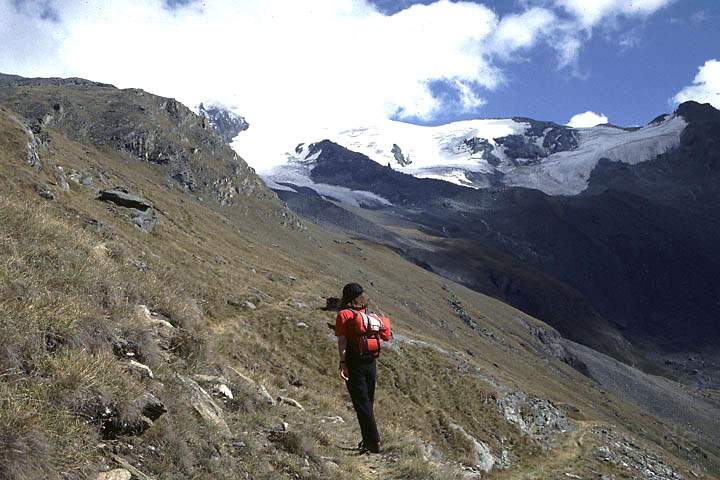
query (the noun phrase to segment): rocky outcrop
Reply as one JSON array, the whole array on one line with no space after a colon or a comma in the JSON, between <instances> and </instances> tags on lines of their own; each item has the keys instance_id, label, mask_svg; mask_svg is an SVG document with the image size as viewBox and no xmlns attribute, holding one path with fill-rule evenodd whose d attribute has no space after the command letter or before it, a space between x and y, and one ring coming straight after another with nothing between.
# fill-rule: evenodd
<instances>
[{"instance_id":1,"label":"rocky outcrop","mask_svg":"<svg viewBox=\"0 0 720 480\"><path fill-rule=\"evenodd\" d=\"M398 144L393 144L391 151L396 162L402 167L409 166L412 162L409 155L404 155L401 148Z\"/></svg>"},{"instance_id":2,"label":"rocky outcrop","mask_svg":"<svg viewBox=\"0 0 720 480\"><path fill-rule=\"evenodd\" d=\"M139 411L141 413L130 415L113 402L106 401L103 397L97 396L89 399L77 407L76 413L98 427L101 435L105 439L115 439L122 436L133 436L142 435L158 419L167 411L163 403L156 397L148 392L137 398L133 403L131 410Z\"/></svg>"},{"instance_id":3,"label":"rocky outcrop","mask_svg":"<svg viewBox=\"0 0 720 480\"><path fill-rule=\"evenodd\" d=\"M198 107L198 114L207 120L207 125L214 130L217 134L221 136L226 143L231 143L234 138L240 133L248 129L250 125L244 117L238 115L224 107L217 105L205 105L202 102Z\"/></svg>"},{"instance_id":4,"label":"rocky outcrop","mask_svg":"<svg viewBox=\"0 0 720 480\"><path fill-rule=\"evenodd\" d=\"M498 407L507 421L515 425L522 433L530 436L541 443L546 448L551 448L557 435L571 430L575 428L572 423L561 410L550 401L546 399L530 396L522 392L511 392L497 400Z\"/></svg>"},{"instance_id":5,"label":"rocky outcrop","mask_svg":"<svg viewBox=\"0 0 720 480\"><path fill-rule=\"evenodd\" d=\"M659 455L640 446L630 437L607 427L593 427L592 432L602 440L601 444L594 451L595 458L622 468L630 473L633 478L639 478L645 480L682 480L683 476L677 471Z\"/></svg>"},{"instance_id":6,"label":"rocky outcrop","mask_svg":"<svg viewBox=\"0 0 720 480\"><path fill-rule=\"evenodd\" d=\"M209 125L207 118L197 115L176 100L152 95L138 89L119 90L110 85L75 79L25 79L18 77L4 76L0 85L0 104L7 105L27 120L36 142L29 136L27 162L36 169L40 164L36 147L54 130L58 130L71 139L103 149L113 150L131 158L151 163L164 171L170 181L199 196L206 195L224 205L238 204L238 196L265 200L266 207L277 212L287 212L276 198L263 184L252 169L227 145L226 140ZM223 126L225 121L235 129L248 128L243 118L204 107L204 112L215 117L214 124L222 130L225 138L230 135Z\"/></svg>"},{"instance_id":7,"label":"rocky outcrop","mask_svg":"<svg viewBox=\"0 0 720 480\"><path fill-rule=\"evenodd\" d=\"M467 433L463 427L452 422L448 424L450 429L458 433L473 445L474 455L474 467L484 472L488 472L492 470L496 462L496 459L493 455L489 447L484 443Z\"/></svg>"}]
</instances>

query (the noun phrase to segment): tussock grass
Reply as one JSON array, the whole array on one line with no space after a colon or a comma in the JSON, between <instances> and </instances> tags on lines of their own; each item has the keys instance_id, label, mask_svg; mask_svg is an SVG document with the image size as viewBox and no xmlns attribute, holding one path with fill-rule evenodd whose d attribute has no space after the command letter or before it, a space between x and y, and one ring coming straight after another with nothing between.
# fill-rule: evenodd
<instances>
[{"instance_id":1,"label":"tussock grass","mask_svg":"<svg viewBox=\"0 0 720 480\"><path fill-rule=\"evenodd\" d=\"M88 404L95 402L116 406L126 421L136 418L139 413L135 400L145 390L112 353L112 344L118 337L138 344L144 356L143 360L152 366L158 365L158 350L148 333L134 318L133 308L139 303L158 305L177 314L176 318L183 319L184 305L177 292L162 279L135 271L120 261L127 256L119 245L100 244L97 237L39 208L8 198L0 198L0 390L0 477L14 480L36 478L57 478L91 469L99 459L97 448L98 429L85 414Z\"/></svg>"}]
</instances>

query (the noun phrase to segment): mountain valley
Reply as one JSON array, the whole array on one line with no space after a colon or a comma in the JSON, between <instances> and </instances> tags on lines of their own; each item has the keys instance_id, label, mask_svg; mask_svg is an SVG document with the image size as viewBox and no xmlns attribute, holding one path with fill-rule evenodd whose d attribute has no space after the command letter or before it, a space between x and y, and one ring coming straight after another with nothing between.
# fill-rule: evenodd
<instances>
[{"instance_id":1,"label":"mountain valley","mask_svg":"<svg viewBox=\"0 0 720 480\"><path fill-rule=\"evenodd\" d=\"M634 163L598 158L581 193L565 196L488 180L504 177L527 151L536 152L533 169L546 157L582 149L583 135L559 126L529 122L538 140L504 139L499 163L472 186L402 173L404 168L421 163L421 153L397 139L377 161L329 139L300 146L289 164L262 179L211 123L176 100L81 79L32 79L0 74L0 372L0 479L262 479L266 478L401 479L713 479L720 473L720 400L713 362L718 338L717 235L718 111L690 102L663 120L663 142L639 142L650 157ZM381 356L376 408L385 447L381 456L358 456L353 449L359 435L338 369L336 341L327 326L336 315L324 306L351 279L365 284L375 308L392 317L396 337ZM469 149L489 153L501 143L468 139Z\"/></svg>"}]
</instances>

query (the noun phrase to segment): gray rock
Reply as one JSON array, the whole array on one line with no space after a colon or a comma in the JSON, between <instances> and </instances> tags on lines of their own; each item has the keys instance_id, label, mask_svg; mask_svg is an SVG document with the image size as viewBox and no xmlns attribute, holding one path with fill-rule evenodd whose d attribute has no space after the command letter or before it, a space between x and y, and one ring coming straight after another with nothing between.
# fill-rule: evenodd
<instances>
[{"instance_id":1,"label":"gray rock","mask_svg":"<svg viewBox=\"0 0 720 480\"><path fill-rule=\"evenodd\" d=\"M133 359L130 359L127 365L130 370L138 373L142 377L150 379L154 379L154 375L152 371L148 366Z\"/></svg>"},{"instance_id":2,"label":"gray rock","mask_svg":"<svg viewBox=\"0 0 720 480\"><path fill-rule=\"evenodd\" d=\"M484 472L488 472L493 469L496 462L496 459L491 452L489 447L485 444L466 432L464 428L461 426L451 422L449 425L450 429L454 430L473 444L475 456L475 467Z\"/></svg>"},{"instance_id":3,"label":"gray rock","mask_svg":"<svg viewBox=\"0 0 720 480\"><path fill-rule=\"evenodd\" d=\"M231 366L227 366L228 370L234 374L238 379L250 387L250 389L255 391L257 396L262 402L272 406L276 406L276 401L269 393L264 385L256 382L246 375Z\"/></svg>"},{"instance_id":4,"label":"gray rock","mask_svg":"<svg viewBox=\"0 0 720 480\"><path fill-rule=\"evenodd\" d=\"M117 455L111 455L112 459L117 463L124 469L131 473L135 480L155 480L150 476L145 474L138 469L132 465L125 459Z\"/></svg>"},{"instance_id":5,"label":"gray rock","mask_svg":"<svg viewBox=\"0 0 720 480\"><path fill-rule=\"evenodd\" d=\"M199 383L204 384L215 384L219 383L222 384L229 385L228 381L225 377L212 375L200 374L193 374L192 379Z\"/></svg>"},{"instance_id":6,"label":"gray rock","mask_svg":"<svg viewBox=\"0 0 720 480\"><path fill-rule=\"evenodd\" d=\"M114 469L107 472L103 472L99 474L96 478L96 480L131 480L132 474L127 470L123 468L117 468L119 469Z\"/></svg>"},{"instance_id":7,"label":"gray rock","mask_svg":"<svg viewBox=\"0 0 720 480\"><path fill-rule=\"evenodd\" d=\"M278 396L276 400L280 403L283 403L299 409L300 410L304 410L304 408L297 400L287 397L282 396Z\"/></svg>"},{"instance_id":8,"label":"gray rock","mask_svg":"<svg viewBox=\"0 0 720 480\"><path fill-rule=\"evenodd\" d=\"M41 197L48 200L55 200L56 196L54 192L47 186L44 186L39 189L38 194Z\"/></svg>"},{"instance_id":9,"label":"gray rock","mask_svg":"<svg viewBox=\"0 0 720 480\"><path fill-rule=\"evenodd\" d=\"M158 223L156 212L151 202L137 195L131 193L127 190L123 188L117 188L113 189L100 191L99 200L109 202L127 209L133 223L141 230L147 233L151 233Z\"/></svg>"},{"instance_id":10,"label":"gray rock","mask_svg":"<svg viewBox=\"0 0 720 480\"><path fill-rule=\"evenodd\" d=\"M167 413L167 409L161 400L160 400L151 393L147 392L141 397L142 411L143 416L153 422L160 418L163 414Z\"/></svg>"},{"instance_id":11,"label":"gray rock","mask_svg":"<svg viewBox=\"0 0 720 480\"><path fill-rule=\"evenodd\" d=\"M331 423L329 424L345 423L345 420L340 416L326 416L321 419L321 423Z\"/></svg>"},{"instance_id":12,"label":"gray rock","mask_svg":"<svg viewBox=\"0 0 720 480\"><path fill-rule=\"evenodd\" d=\"M396 144L393 144L391 151L395 159L399 165L403 167L411 164L412 162L409 156L404 155L401 149L401 147Z\"/></svg>"},{"instance_id":13,"label":"gray rock","mask_svg":"<svg viewBox=\"0 0 720 480\"><path fill-rule=\"evenodd\" d=\"M224 415L222 410L213 399L211 395L190 378L180 374L175 374L176 378L180 384L184 387L189 396L190 403L203 420L210 425L215 428L223 435L230 436L231 432L227 424L224 419Z\"/></svg>"},{"instance_id":14,"label":"gray rock","mask_svg":"<svg viewBox=\"0 0 720 480\"><path fill-rule=\"evenodd\" d=\"M142 231L146 233L151 233L157 225L158 221L156 214L154 209L149 209L133 216L132 215L132 220L136 227L137 227Z\"/></svg>"},{"instance_id":15,"label":"gray rock","mask_svg":"<svg viewBox=\"0 0 720 480\"><path fill-rule=\"evenodd\" d=\"M508 422L515 424L522 433L529 435L542 443L546 448L550 448L557 434L572 430L575 428L571 422L560 409L548 400L526 395L522 392L512 392L496 400L500 410Z\"/></svg>"},{"instance_id":16,"label":"gray rock","mask_svg":"<svg viewBox=\"0 0 720 480\"><path fill-rule=\"evenodd\" d=\"M131 193L127 190L123 188L117 188L113 189L105 190L100 191L99 200L113 203L119 206L141 211L145 211L153 208L152 203L142 197Z\"/></svg>"},{"instance_id":17,"label":"gray rock","mask_svg":"<svg viewBox=\"0 0 720 480\"><path fill-rule=\"evenodd\" d=\"M226 143L230 143L239 133L248 129L250 125L245 118L236 114L221 106L205 106L202 102L198 108L198 114L206 119L206 125L213 129L217 134L221 136Z\"/></svg>"}]
</instances>

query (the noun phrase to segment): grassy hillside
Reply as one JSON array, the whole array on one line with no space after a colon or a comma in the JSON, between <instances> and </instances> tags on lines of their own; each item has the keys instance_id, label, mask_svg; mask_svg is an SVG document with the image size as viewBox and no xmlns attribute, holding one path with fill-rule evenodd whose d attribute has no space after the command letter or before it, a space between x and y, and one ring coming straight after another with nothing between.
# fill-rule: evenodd
<instances>
[{"instance_id":1,"label":"grassy hillside","mask_svg":"<svg viewBox=\"0 0 720 480\"><path fill-rule=\"evenodd\" d=\"M236 190L230 202L213 187L215 180L230 176L237 161L237 185L252 184L254 174L207 130L199 128L192 135L158 132L176 150L198 148L190 168L196 191L174 175L183 162L153 162L113 142L115 127L102 128L105 94L119 105L141 107L176 128L194 128L192 113L178 127L162 98L104 86L31 83L0 94L6 101L0 109L0 291L0 479L96 479L104 471L123 468L136 479L325 478L479 478L481 467L493 466L482 478L670 478L712 478L720 465L712 420L703 425L680 425L626 402L579 372L556 331L519 311L425 271L385 247L330 234L314 226L300 224L264 186ZM326 325L335 315L319 308L351 279L367 286L375 306L392 317L398 337L382 356L376 411L386 448L383 456L359 457L352 450L360 435L338 372L334 339ZM136 227L132 210L98 199L99 191L120 186L152 203L158 224L148 233ZM717 400L687 393L704 416L717 411ZM61 104L65 117L38 123L36 112ZM96 134L78 134L81 126L90 122ZM213 168L197 163L207 156Z\"/></svg>"}]
</instances>

